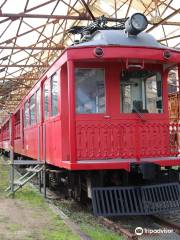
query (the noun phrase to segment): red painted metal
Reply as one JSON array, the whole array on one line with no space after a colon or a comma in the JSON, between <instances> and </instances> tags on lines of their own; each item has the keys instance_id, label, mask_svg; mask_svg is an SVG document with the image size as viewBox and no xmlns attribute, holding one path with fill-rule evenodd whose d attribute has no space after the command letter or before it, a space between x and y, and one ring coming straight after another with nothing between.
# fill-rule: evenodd
<instances>
[{"instance_id":1,"label":"red painted metal","mask_svg":"<svg viewBox=\"0 0 180 240\"><path fill-rule=\"evenodd\" d=\"M77 123L77 156L78 160L85 159L103 159L124 158L122 159L134 158L138 160L145 157L152 157L177 156L180 152L177 147L178 147L178 143L176 137L180 132L180 124L172 124L160 122L132 123L128 123L117 120L108 122L98 121L95 122L91 121L86 121L84 124L82 120Z\"/></svg>"},{"instance_id":2,"label":"red painted metal","mask_svg":"<svg viewBox=\"0 0 180 240\"><path fill-rule=\"evenodd\" d=\"M44 150L46 154L46 161L50 164L60 167L75 170L121 169L125 169L129 171L132 163L151 162L157 163L161 166L171 166L180 165L180 143L178 138L180 129L180 123L170 121L169 117L168 106L167 80L168 70L164 70L166 66L180 64L180 53L176 51L171 50L172 56L168 59L164 59L164 49L158 49L135 47L100 46L103 50L104 54L101 58L97 58L94 54L95 47L68 48L62 55L44 74L37 84L33 87L29 93L22 101L15 112L14 133L14 148L17 153L36 159L38 158L38 128L40 128L40 159L43 160L43 154ZM127 60L130 64L132 59L143 63L144 67L150 70L157 70L161 72L163 76L163 98L164 112L160 114L155 114L143 113L143 121L136 113L120 113L120 79L122 68L126 66ZM106 112L102 114L75 114L75 83L74 70L76 67L87 68L105 68L106 104ZM50 78L57 71L58 79L58 114L44 119L43 88L44 81L48 81L50 90ZM38 123L24 127L24 105L39 88L41 92L41 121ZM8 119L3 125L0 132L0 147L4 149L8 150L10 146L9 141ZM43 126L46 126L46 138L45 149L43 143ZM51 98L49 94L49 114L51 111Z\"/></svg>"},{"instance_id":3,"label":"red painted metal","mask_svg":"<svg viewBox=\"0 0 180 240\"><path fill-rule=\"evenodd\" d=\"M68 107L69 113L69 139L70 155L70 159L72 163L75 163L77 157L76 150L76 135L75 121L75 85L74 68L74 63L70 60L69 60L67 65L68 69L68 100L69 100L68 104L69 108Z\"/></svg>"}]
</instances>

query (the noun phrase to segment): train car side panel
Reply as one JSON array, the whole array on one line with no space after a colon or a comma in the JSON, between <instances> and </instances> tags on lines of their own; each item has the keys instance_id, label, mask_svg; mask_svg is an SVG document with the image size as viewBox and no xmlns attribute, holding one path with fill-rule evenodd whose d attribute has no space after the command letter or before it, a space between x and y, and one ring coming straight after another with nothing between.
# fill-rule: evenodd
<instances>
[{"instance_id":1,"label":"train car side panel","mask_svg":"<svg viewBox=\"0 0 180 240\"><path fill-rule=\"evenodd\" d=\"M61 121L59 117L55 119L47 122L45 123L46 129L46 145L44 150L46 153L46 162L52 165L61 167L60 166L60 162L62 159L61 138L62 133L61 130Z\"/></svg>"},{"instance_id":2,"label":"train car side panel","mask_svg":"<svg viewBox=\"0 0 180 240\"><path fill-rule=\"evenodd\" d=\"M50 78L44 82L43 87L43 117L44 121L43 126L43 131L42 135L44 139L43 142L43 157L46 157L46 161L50 164L53 165L61 167L60 166L60 162L62 159L62 143L61 110L61 70L58 71L52 74Z\"/></svg>"}]
</instances>

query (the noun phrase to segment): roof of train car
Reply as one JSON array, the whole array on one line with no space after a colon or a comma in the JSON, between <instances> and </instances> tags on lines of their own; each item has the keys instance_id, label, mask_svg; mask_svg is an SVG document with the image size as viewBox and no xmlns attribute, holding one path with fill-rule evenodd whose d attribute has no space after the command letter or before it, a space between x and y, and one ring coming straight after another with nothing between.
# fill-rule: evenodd
<instances>
[{"instance_id":1,"label":"roof of train car","mask_svg":"<svg viewBox=\"0 0 180 240\"><path fill-rule=\"evenodd\" d=\"M93 34L91 39L88 41L80 43L76 45L71 46L74 47L92 46L101 45L112 45L127 46L131 46L135 47L136 46L141 47L145 47L165 49L170 49L166 46L161 44L151 35L147 33L143 32L137 35L129 35L124 31L126 30L98 30Z\"/></svg>"}]
</instances>

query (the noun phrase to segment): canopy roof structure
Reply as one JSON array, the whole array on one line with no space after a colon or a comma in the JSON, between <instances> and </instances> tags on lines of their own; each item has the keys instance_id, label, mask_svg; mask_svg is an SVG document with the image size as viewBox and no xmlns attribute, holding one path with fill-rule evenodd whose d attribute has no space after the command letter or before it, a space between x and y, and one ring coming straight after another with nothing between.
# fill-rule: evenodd
<instances>
[{"instance_id":1,"label":"canopy roof structure","mask_svg":"<svg viewBox=\"0 0 180 240\"><path fill-rule=\"evenodd\" d=\"M114 24L115 19L127 18L136 12L140 12L146 15L149 22L149 25L146 31L150 33L162 44L175 48L180 48L180 15L179 0L87 0L20 0L16 1L8 0L0 0L0 123L11 112L13 111L18 104L36 82L42 73L45 71L67 46L71 45L73 41L73 36L66 31L74 25L82 25L86 26L93 19L103 15L108 18Z\"/></svg>"}]
</instances>

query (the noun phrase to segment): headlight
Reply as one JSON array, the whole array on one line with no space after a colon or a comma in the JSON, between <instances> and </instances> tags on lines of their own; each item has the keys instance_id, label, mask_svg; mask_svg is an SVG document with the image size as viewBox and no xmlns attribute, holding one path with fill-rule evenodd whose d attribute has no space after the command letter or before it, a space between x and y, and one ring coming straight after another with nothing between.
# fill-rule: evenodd
<instances>
[{"instance_id":1,"label":"headlight","mask_svg":"<svg viewBox=\"0 0 180 240\"><path fill-rule=\"evenodd\" d=\"M140 13L136 13L134 14L127 20L125 24L125 28L128 33L132 35L136 35L145 30L148 24L147 18L142 14Z\"/></svg>"}]
</instances>

